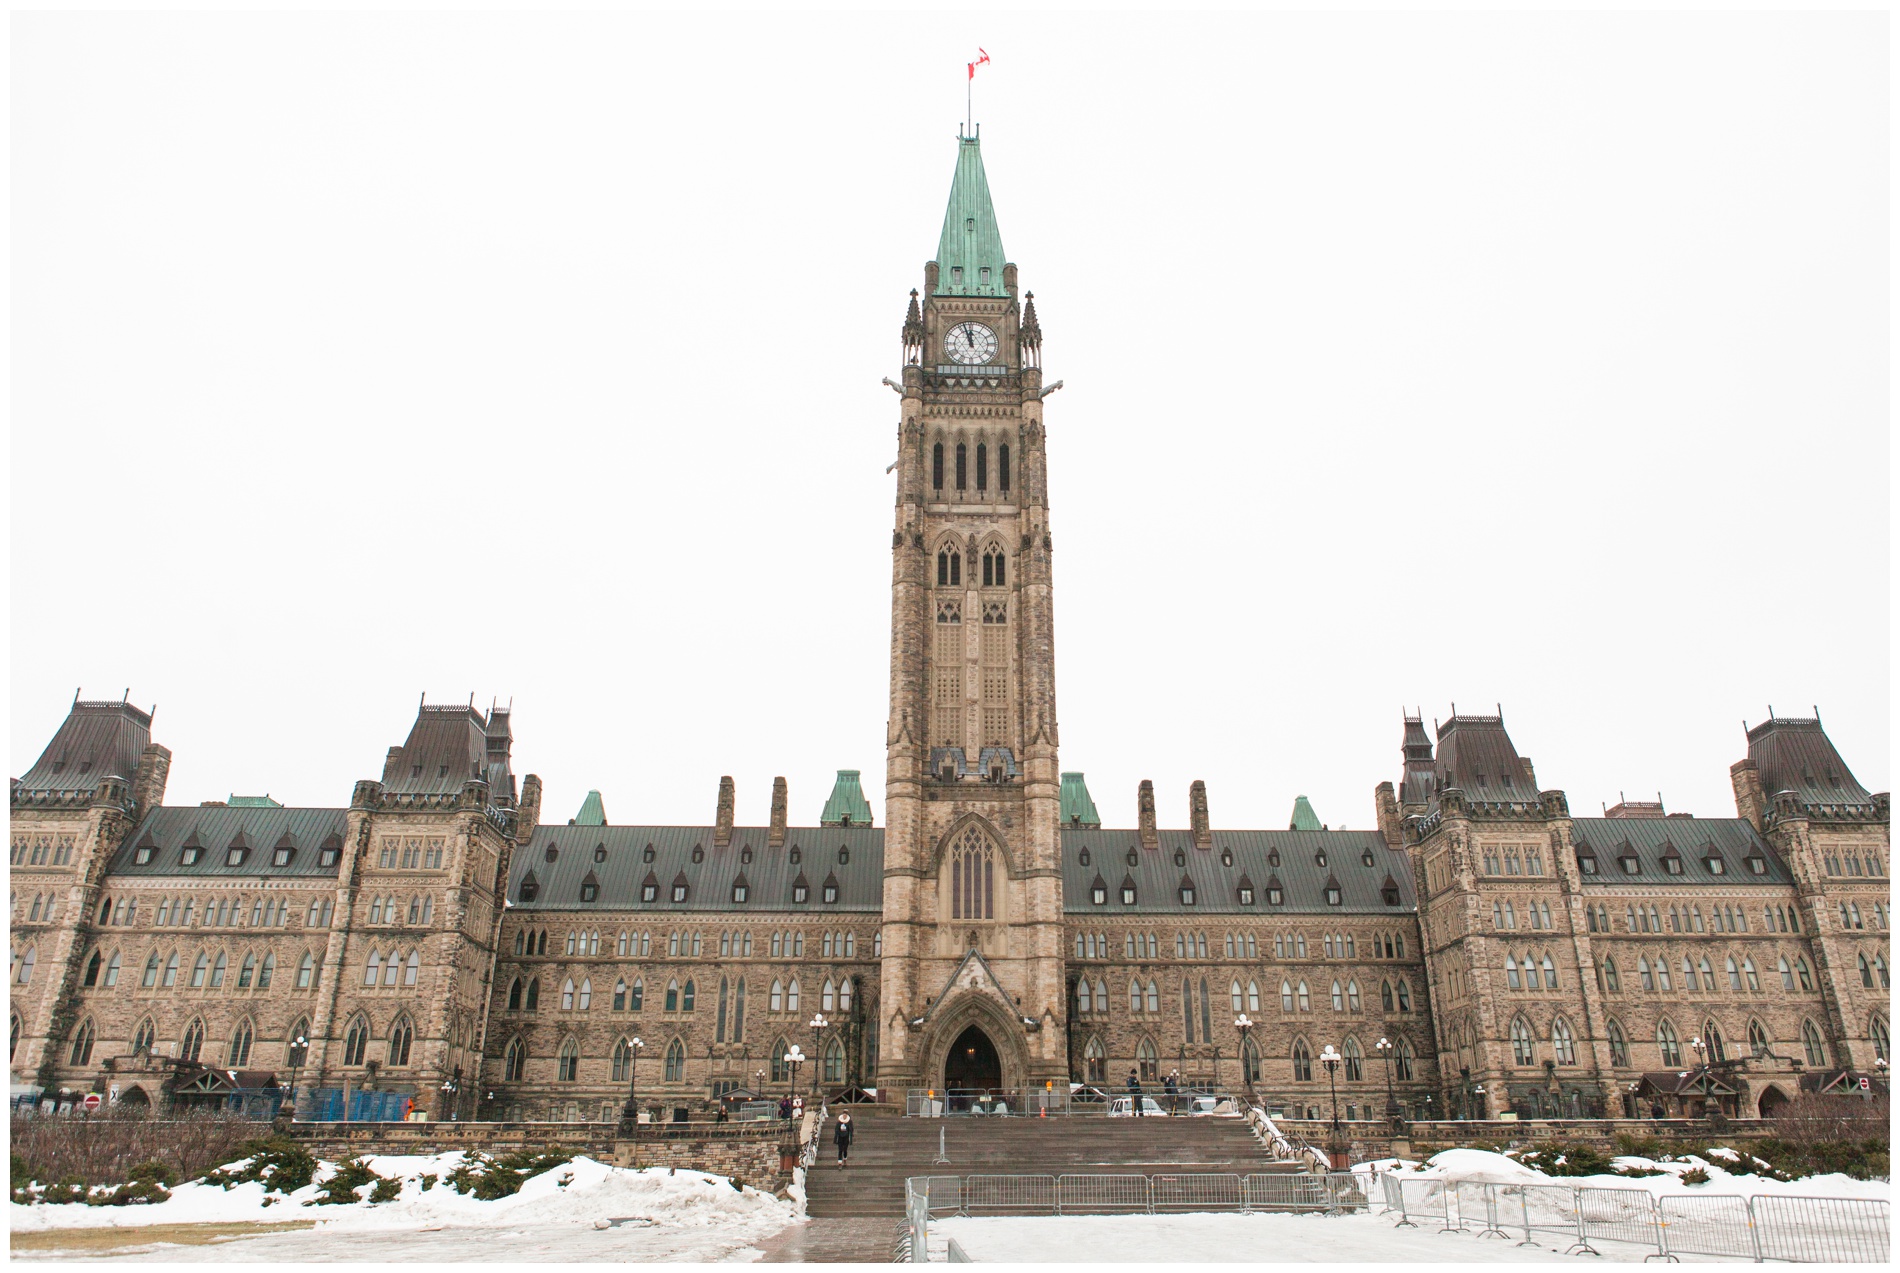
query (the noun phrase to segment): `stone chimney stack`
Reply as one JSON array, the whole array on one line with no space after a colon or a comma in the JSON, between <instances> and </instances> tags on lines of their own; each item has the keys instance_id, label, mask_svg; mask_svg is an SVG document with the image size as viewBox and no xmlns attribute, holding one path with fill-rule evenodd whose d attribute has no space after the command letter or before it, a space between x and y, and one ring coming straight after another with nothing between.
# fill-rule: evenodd
<instances>
[{"instance_id":1,"label":"stone chimney stack","mask_svg":"<svg viewBox=\"0 0 1900 1273\"><path fill-rule=\"evenodd\" d=\"M137 817L142 817L162 804L167 783L171 754L168 749L158 744L148 744L141 754L134 781L133 796Z\"/></svg>"},{"instance_id":2,"label":"stone chimney stack","mask_svg":"<svg viewBox=\"0 0 1900 1273\"><path fill-rule=\"evenodd\" d=\"M1189 796L1190 802L1190 820L1195 848L1200 849L1209 849L1213 846L1205 782L1197 779L1191 783Z\"/></svg>"},{"instance_id":3,"label":"stone chimney stack","mask_svg":"<svg viewBox=\"0 0 1900 1273\"><path fill-rule=\"evenodd\" d=\"M527 774L522 781L517 809L516 830L516 843L521 844L530 843L538 829L543 793L543 783L537 774Z\"/></svg>"},{"instance_id":4,"label":"stone chimney stack","mask_svg":"<svg viewBox=\"0 0 1900 1273\"><path fill-rule=\"evenodd\" d=\"M786 837L788 793L787 781L782 775L774 779L772 798L768 847L775 848L783 847Z\"/></svg>"},{"instance_id":5,"label":"stone chimney stack","mask_svg":"<svg viewBox=\"0 0 1900 1273\"><path fill-rule=\"evenodd\" d=\"M734 781L731 776L722 776L720 783L713 842L715 847L726 847L730 844L734 819L735 794Z\"/></svg>"},{"instance_id":6,"label":"stone chimney stack","mask_svg":"<svg viewBox=\"0 0 1900 1273\"><path fill-rule=\"evenodd\" d=\"M1143 849L1153 850L1158 848L1158 841L1153 784L1151 780L1143 779L1138 787L1138 811L1140 843Z\"/></svg>"},{"instance_id":7,"label":"stone chimney stack","mask_svg":"<svg viewBox=\"0 0 1900 1273\"><path fill-rule=\"evenodd\" d=\"M1731 766L1731 779L1736 801L1738 815L1751 823L1758 832L1762 829L1766 805L1764 786L1755 762L1751 759L1744 759Z\"/></svg>"}]
</instances>

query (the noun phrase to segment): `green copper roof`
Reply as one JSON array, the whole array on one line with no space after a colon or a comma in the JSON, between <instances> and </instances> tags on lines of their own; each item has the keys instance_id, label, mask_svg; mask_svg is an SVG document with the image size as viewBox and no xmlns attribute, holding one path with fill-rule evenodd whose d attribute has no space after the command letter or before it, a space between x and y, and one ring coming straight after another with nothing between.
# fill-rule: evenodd
<instances>
[{"instance_id":1,"label":"green copper roof","mask_svg":"<svg viewBox=\"0 0 1900 1273\"><path fill-rule=\"evenodd\" d=\"M958 160L936 259L939 269L935 296L1006 296L1003 277L1005 257L981 157L979 140L960 137Z\"/></svg>"},{"instance_id":2,"label":"green copper roof","mask_svg":"<svg viewBox=\"0 0 1900 1273\"><path fill-rule=\"evenodd\" d=\"M1083 772L1066 772L1061 774L1060 802L1061 819L1062 825L1096 828L1101 826L1100 816L1086 786Z\"/></svg>"},{"instance_id":3,"label":"green copper roof","mask_svg":"<svg viewBox=\"0 0 1900 1273\"><path fill-rule=\"evenodd\" d=\"M226 803L230 807L281 808L281 803L273 800L268 794L261 796L240 796L232 794Z\"/></svg>"},{"instance_id":4,"label":"green copper roof","mask_svg":"<svg viewBox=\"0 0 1900 1273\"><path fill-rule=\"evenodd\" d=\"M589 790L579 811L573 820L572 825L589 826L606 826L603 798L598 790Z\"/></svg>"},{"instance_id":5,"label":"green copper roof","mask_svg":"<svg viewBox=\"0 0 1900 1273\"><path fill-rule=\"evenodd\" d=\"M1302 794L1296 798L1289 829L1296 831L1319 831L1323 828L1307 798Z\"/></svg>"},{"instance_id":6,"label":"green copper roof","mask_svg":"<svg viewBox=\"0 0 1900 1273\"><path fill-rule=\"evenodd\" d=\"M860 771L839 769L833 791L821 814L821 826L869 826L872 822L871 810L860 786Z\"/></svg>"}]
</instances>

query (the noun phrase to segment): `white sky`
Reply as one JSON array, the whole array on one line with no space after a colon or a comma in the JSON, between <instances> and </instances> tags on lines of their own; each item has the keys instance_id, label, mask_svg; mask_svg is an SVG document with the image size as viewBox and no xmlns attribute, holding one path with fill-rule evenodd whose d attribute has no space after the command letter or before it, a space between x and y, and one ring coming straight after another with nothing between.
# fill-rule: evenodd
<instances>
[{"instance_id":1,"label":"white sky","mask_svg":"<svg viewBox=\"0 0 1900 1273\"><path fill-rule=\"evenodd\" d=\"M964 62L987 47L976 102L1004 242L1041 310L1049 400L1063 768L1083 770L1107 821L1130 825L1137 781L1154 778L1163 825L1186 825L1188 782L1205 778L1217 826L1280 827L1302 791L1331 825L1371 826L1373 785L1398 775L1401 708L1493 710L1576 812L1661 792L1670 810L1732 815L1727 766L1746 752L1741 723L1812 708L1868 788L1888 788L1888 33L1882 14L835 16L15 14L12 24L11 773L25 772L80 687L159 706L154 735L175 751L170 803L266 792L290 804L340 805L408 730L417 700L514 699L517 771L543 774L553 822L599 786L614 822L710 822L719 775L736 776L741 821L764 822L773 775L790 778L794 821L814 822L837 767L859 767L881 823L895 400L902 309L937 241L964 104Z\"/></svg>"}]
</instances>

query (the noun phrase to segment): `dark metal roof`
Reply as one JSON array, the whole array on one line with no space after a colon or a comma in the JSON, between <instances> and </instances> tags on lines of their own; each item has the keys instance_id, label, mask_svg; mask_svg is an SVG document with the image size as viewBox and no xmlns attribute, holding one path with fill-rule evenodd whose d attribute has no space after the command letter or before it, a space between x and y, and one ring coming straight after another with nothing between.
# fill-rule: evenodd
<instances>
[{"instance_id":1,"label":"dark metal roof","mask_svg":"<svg viewBox=\"0 0 1900 1273\"><path fill-rule=\"evenodd\" d=\"M1444 787L1459 787L1469 799L1478 801L1535 800L1537 796L1523 764L1499 716L1456 715L1438 727L1437 766Z\"/></svg>"},{"instance_id":2,"label":"dark metal roof","mask_svg":"<svg viewBox=\"0 0 1900 1273\"><path fill-rule=\"evenodd\" d=\"M1811 804L1870 804L1871 796L1856 780L1816 718L1773 718L1747 731L1750 759L1756 764L1766 793L1771 798L1780 791L1794 791Z\"/></svg>"},{"instance_id":3,"label":"dark metal roof","mask_svg":"<svg viewBox=\"0 0 1900 1273\"><path fill-rule=\"evenodd\" d=\"M1584 884L1611 885L1638 883L1697 884L1720 886L1759 884L1788 885L1793 881L1787 865L1745 819L1671 818L1574 818L1571 828L1579 857L1591 852L1597 859L1597 874L1582 876ZM1712 875L1704 864L1712 845L1726 862L1723 875ZM1682 859L1682 874L1669 874L1662 861L1672 851ZM1632 854L1639 860L1640 873L1626 874L1618 859ZM1744 860L1751 855L1765 860L1765 874L1753 874Z\"/></svg>"},{"instance_id":4,"label":"dark metal roof","mask_svg":"<svg viewBox=\"0 0 1900 1273\"><path fill-rule=\"evenodd\" d=\"M784 848L769 848L767 827L734 827L729 846L715 848L713 826L573 826L545 826L515 852L507 895L513 908L538 911L646 911L658 914L714 911L732 913L878 913L882 910L883 829L868 826L788 828ZM840 889L837 903L826 905L822 899L823 882L834 876ZM743 872L749 892L745 904L732 902L732 885ZM582 882L591 872L600 886L597 898L582 902ZM792 902L792 886L802 874L810 889L806 903ZM641 885L651 876L660 887L655 902L641 902ZM685 903L671 901L672 883L683 877L689 889ZM532 870L537 886L532 901L521 898L521 881ZM692 862L694 848L702 850L703 861ZM644 860L648 845L654 849L654 861ZM838 862L839 849L846 849L847 862ZM753 860L741 861L748 847ZM795 847L801 860L790 861Z\"/></svg>"},{"instance_id":5,"label":"dark metal roof","mask_svg":"<svg viewBox=\"0 0 1900 1273\"><path fill-rule=\"evenodd\" d=\"M117 850L107 871L111 876L223 878L337 877L341 860L326 867L318 864L326 840L340 848L346 828L346 809L179 806L158 808L147 815ZM241 866L227 866L227 849L241 837L249 852ZM288 836L295 849L287 866L273 866L274 849ZM183 848L193 842L203 849L196 864L183 865ZM151 861L141 865L136 862L139 846L155 846Z\"/></svg>"},{"instance_id":6,"label":"dark metal roof","mask_svg":"<svg viewBox=\"0 0 1900 1273\"><path fill-rule=\"evenodd\" d=\"M93 790L106 776L134 779L142 752L150 742L151 715L125 702L74 701L68 716L37 761L18 781L23 790Z\"/></svg>"},{"instance_id":7,"label":"dark metal roof","mask_svg":"<svg viewBox=\"0 0 1900 1273\"><path fill-rule=\"evenodd\" d=\"M488 782L492 799L501 804L512 803L516 791L508 759L509 729L507 712L498 708L490 719L470 705L420 705L418 716L405 743L387 757L382 781L387 792L403 794L459 792L466 781L477 778Z\"/></svg>"},{"instance_id":8,"label":"dark metal roof","mask_svg":"<svg viewBox=\"0 0 1900 1273\"><path fill-rule=\"evenodd\" d=\"M1061 839L1065 912L1072 914L1408 914L1416 909L1410 866L1405 854L1389 849L1378 831L1213 831L1211 849L1196 849L1191 830L1159 830L1157 850L1141 850L1138 830L1063 827ZM1241 905L1238 890L1243 876L1260 883L1252 906ZM1106 905L1093 904L1090 890L1098 873L1110 884ZM1124 878L1132 878L1137 890L1135 906L1123 906L1119 891ZM1195 883L1195 904L1183 904L1179 889L1184 874ZM1324 894L1329 879L1336 879L1341 891L1341 905L1329 905ZM1388 880L1398 889L1398 904L1388 906L1381 896ZM1283 888L1284 903L1271 906L1266 895L1268 886ZM1232 866L1223 866L1223 851L1232 852ZM1089 863L1080 862L1083 848L1089 850ZM1127 859L1131 848L1137 861L1131 868ZM1186 865L1175 864L1178 851ZM1363 863L1369 850L1373 865Z\"/></svg>"},{"instance_id":9,"label":"dark metal roof","mask_svg":"<svg viewBox=\"0 0 1900 1273\"><path fill-rule=\"evenodd\" d=\"M1415 805L1426 805L1431 803L1437 791L1436 768L1431 740L1423 726L1422 719L1408 714L1404 719L1404 734L1402 750L1405 760L1398 797L1400 804Z\"/></svg>"}]
</instances>

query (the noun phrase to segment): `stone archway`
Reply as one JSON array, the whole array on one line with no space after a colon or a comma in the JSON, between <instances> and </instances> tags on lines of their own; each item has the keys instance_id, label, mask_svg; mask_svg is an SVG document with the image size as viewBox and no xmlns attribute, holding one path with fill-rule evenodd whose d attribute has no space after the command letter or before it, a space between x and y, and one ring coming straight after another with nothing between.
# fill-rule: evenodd
<instances>
[{"instance_id":1,"label":"stone archway","mask_svg":"<svg viewBox=\"0 0 1900 1273\"><path fill-rule=\"evenodd\" d=\"M1777 1086L1769 1085L1762 1092L1758 1100L1758 1113L1761 1118L1768 1119L1775 1117L1783 1106L1787 1104L1789 1098Z\"/></svg>"},{"instance_id":2,"label":"stone archway","mask_svg":"<svg viewBox=\"0 0 1900 1273\"><path fill-rule=\"evenodd\" d=\"M975 1086L991 1091L1021 1090L1029 1084L1028 1056L1021 1023L1005 1013L996 997L978 990L967 990L944 1001L927 1026L921 1057L925 1087L941 1089L968 1085L954 1080L960 1075L976 1081Z\"/></svg>"},{"instance_id":3,"label":"stone archway","mask_svg":"<svg viewBox=\"0 0 1900 1273\"><path fill-rule=\"evenodd\" d=\"M1002 1087L1002 1062L994 1043L980 1025L973 1024L966 1027L952 1043L946 1054L943 1084L947 1092L993 1094Z\"/></svg>"}]
</instances>

